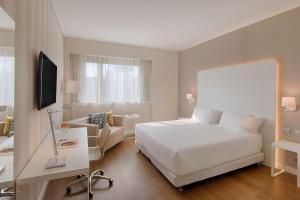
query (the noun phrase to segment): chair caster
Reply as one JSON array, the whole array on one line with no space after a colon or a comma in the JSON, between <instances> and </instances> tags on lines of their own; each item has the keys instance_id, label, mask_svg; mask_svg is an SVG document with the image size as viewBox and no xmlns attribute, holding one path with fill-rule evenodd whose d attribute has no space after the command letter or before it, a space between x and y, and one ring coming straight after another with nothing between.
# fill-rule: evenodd
<instances>
[{"instance_id":1,"label":"chair caster","mask_svg":"<svg viewBox=\"0 0 300 200\"><path fill-rule=\"evenodd\" d=\"M77 179L80 179L81 177L81 175L77 175Z\"/></svg>"},{"instance_id":2,"label":"chair caster","mask_svg":"<svg viewBox=\"0 0 300 200\"><path fill-rule=\"evenodd\" d=\"M66 190L66 191L69 195L71 192L71 187L67 187Z\"/></svg>"},{"instance_id":3,"label":"chair caster","mask_svg":"<svg viewBox=\"0 0 300 200\"><path fill-rule=\"evenodd\" d=\"M101 174L99 175L104 175L104 171L102 170L101 169L99 173Z\"/></svg>"},{"instance_id":4,"label":"chair caster","mask_svg":"<svg viewBox=\"0 0 300 200\"><path fill-rule=\"evenodd\" d=\"M111 178L109 181L109 185L110 187L113 186L113 180Z\"/></svg>"},{"instance_id":5,"label":"chair caster","mask_svg":"<svg viewBox=\"0 0 300 200\"><path fill-rule=\"evenodd\" d=\"M180 187L175 188L177 189L177 191L181 193L182 191L183 193L183 189L184 188Z\"/></svg>"},{"instance_id":6,"label":"chair caster","mask_svg":"<svg viewBox=\"0 0 300 200\"><path fill-rule=\"evenodd\" d=\"M89 197L92 198L93 198L93 192L91 192L93 191L89 192Z\"/></svg>"}]
</instances>

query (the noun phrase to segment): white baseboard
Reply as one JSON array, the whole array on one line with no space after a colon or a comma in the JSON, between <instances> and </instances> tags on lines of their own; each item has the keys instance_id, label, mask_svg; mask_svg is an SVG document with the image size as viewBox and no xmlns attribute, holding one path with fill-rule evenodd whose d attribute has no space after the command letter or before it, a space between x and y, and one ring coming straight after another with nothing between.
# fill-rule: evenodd
<instances>
[{"instance_id":1,"label":"white baseboard","mask_svg":"<svg viewBox=\"0 0 300 200\"><path fill-rule=\"evenodd\" d=\"M38 199L41 200L43 200L45 194L49 181L45 181L44 183L41 191Z\"/></svg>"}]
</instances>

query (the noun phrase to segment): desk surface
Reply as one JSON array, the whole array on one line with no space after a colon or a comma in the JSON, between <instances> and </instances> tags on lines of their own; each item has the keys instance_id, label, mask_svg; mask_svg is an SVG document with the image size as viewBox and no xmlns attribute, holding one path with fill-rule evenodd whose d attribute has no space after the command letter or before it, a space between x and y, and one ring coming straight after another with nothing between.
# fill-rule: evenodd
<instances>
[{"instance_id":1,"label":"desk surface","mask_svg":"<svg viewBox=\"0 0 300 200\"><path fill-rule=\"evenodd\" d=\"M66 166L64 167L48 169L45 168L49 159L54 157L53 153L52 136L51 134L48 135L23 170L20 175L17 179L17 184L21 185L33 183L41 181L52 180L66 177L73 176L80 174L87 174L89 171L89 162L88 145L87 132L86 128L76 128L72 129L68 129L68 132L64 133L61 131L56 131L56 140L69 138L70 139L76 139L80 142L77 146L68 148L62 148L58 149L59 157L66 157Z\"/></svg>"},{"instance_id":2,"label":"desk surface","mask_svg":"<svg viewBox=\"0 0 300 200\"><path fill-rule=\"evenodd\" d=\"M0 156L0 165L6 166L5 167L4 171L0 173L0 188L3 188L13 186L13 179L14 181L13 174L13 155L7 155L3 156Z\"/></svg>"},{"instance_id":3,"label":"desk surface","mask_svg":"<svg viewBox=\"0 0 300 200\"><path fill-rule=\"evenodd\" d=\"M13 179L14 181L13 172L13 152L9 152L11 153L0 153L0 165L5 167L4 171L0 173L0 188L3 188L13 186ZM0 144L0 149L4 147L13 147L14 143L14 136L7 138Z\"/></svg>"},{"instance_id":4,"label":"desk surface","mask_svg":"<svg viewBox=\"0 0 300 200\"><path fill-rule=\"evenodd\" d=\"M284 140L280 140L282 141L275 142L274 145L279 148L290 151L298 153L300 153L300 144L297 143Z\"/></svg>"}]
</instances>

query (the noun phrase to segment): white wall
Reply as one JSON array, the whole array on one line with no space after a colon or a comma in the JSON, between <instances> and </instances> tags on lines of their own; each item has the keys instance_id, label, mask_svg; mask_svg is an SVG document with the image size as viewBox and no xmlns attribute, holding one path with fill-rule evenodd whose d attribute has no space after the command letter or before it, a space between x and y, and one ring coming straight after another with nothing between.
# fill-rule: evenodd
<instances>
[{"instance_id":1,"label":"white wall","mask_svg":"<svg viewBox=\"0 0 300 200\"><path fill-rule=\"evenodd\" d=\"M15 37L15 32L11 30L8 30L0 29L0 46L9 47L14 47L15 45L15 41L14 43Z\"/></svg>"},{"instance_id":2,"label":"white wall","mask_svg":"<svg viewBox=\"0 0 300 200\"><path fill-rule=\"evenodd\" d=\"M16 0L0 0L0 5L8 14L11 18L15 20L16 10Z\"/></svg>"},{"instance_id":3,"label":"white wall","mask_svg":"<svg viewBox=\"0 0 300 200\"><path fill-rule=\"evenodd\" d=\"M92 55L113 56L143 59L152 61L152 72L151 89L152 113L153 120L167 120L176 119L178 114L178 53L174 52L144 48L125 45L91 41L68 38L65 38L64 42L65 54L65 80L69 79L70 53L74 53Z\"/></svg>"},{"instance_id":4,"label":"white wall","mask_svg":"<svg viewBox=\"0 0 300 200\"><path fill-rule=\"evenodd\" d=\"M36 66L38 54L42 49L58 67L58 74L57 103L51 108L61 108L63 101L62 84L63 86L63 35L54 10L51 0L20 0L16 2L16 46L15 95L15 126L16 130L15 141L15 157L14 164L15 178L19 174L40 144L42 140L50 130L50 126L48 116L46 110L38 111L36 101ZM36 200L40 194L43 183L38 183L33 185L18 187L17 195L17 199L28 200ZM56 121L60 121L63 117L57 114Z\"/></svg>"}]
</instances>

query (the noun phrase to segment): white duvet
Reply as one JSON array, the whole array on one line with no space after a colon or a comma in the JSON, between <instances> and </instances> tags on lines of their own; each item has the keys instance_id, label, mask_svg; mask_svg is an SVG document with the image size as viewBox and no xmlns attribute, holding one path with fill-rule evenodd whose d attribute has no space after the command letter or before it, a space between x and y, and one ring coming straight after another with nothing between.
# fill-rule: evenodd
<instances>
[{"instance_id":1,"label":"white duvet","mask_svg":"<svg viewBox=\"0 0 300 200\"><path fill-rule=\"evenodd\" d=\"M234 132L230 130L223 129L215 126L204 125L191 120L177 120L173 121L168 121L145 123L136 125L136 143L144 148L152 157L176 176L183 176L200 170L205 169L239 159L261 152L262 144L262 139L260 134Z\"/></svg>"}]
</instances>

